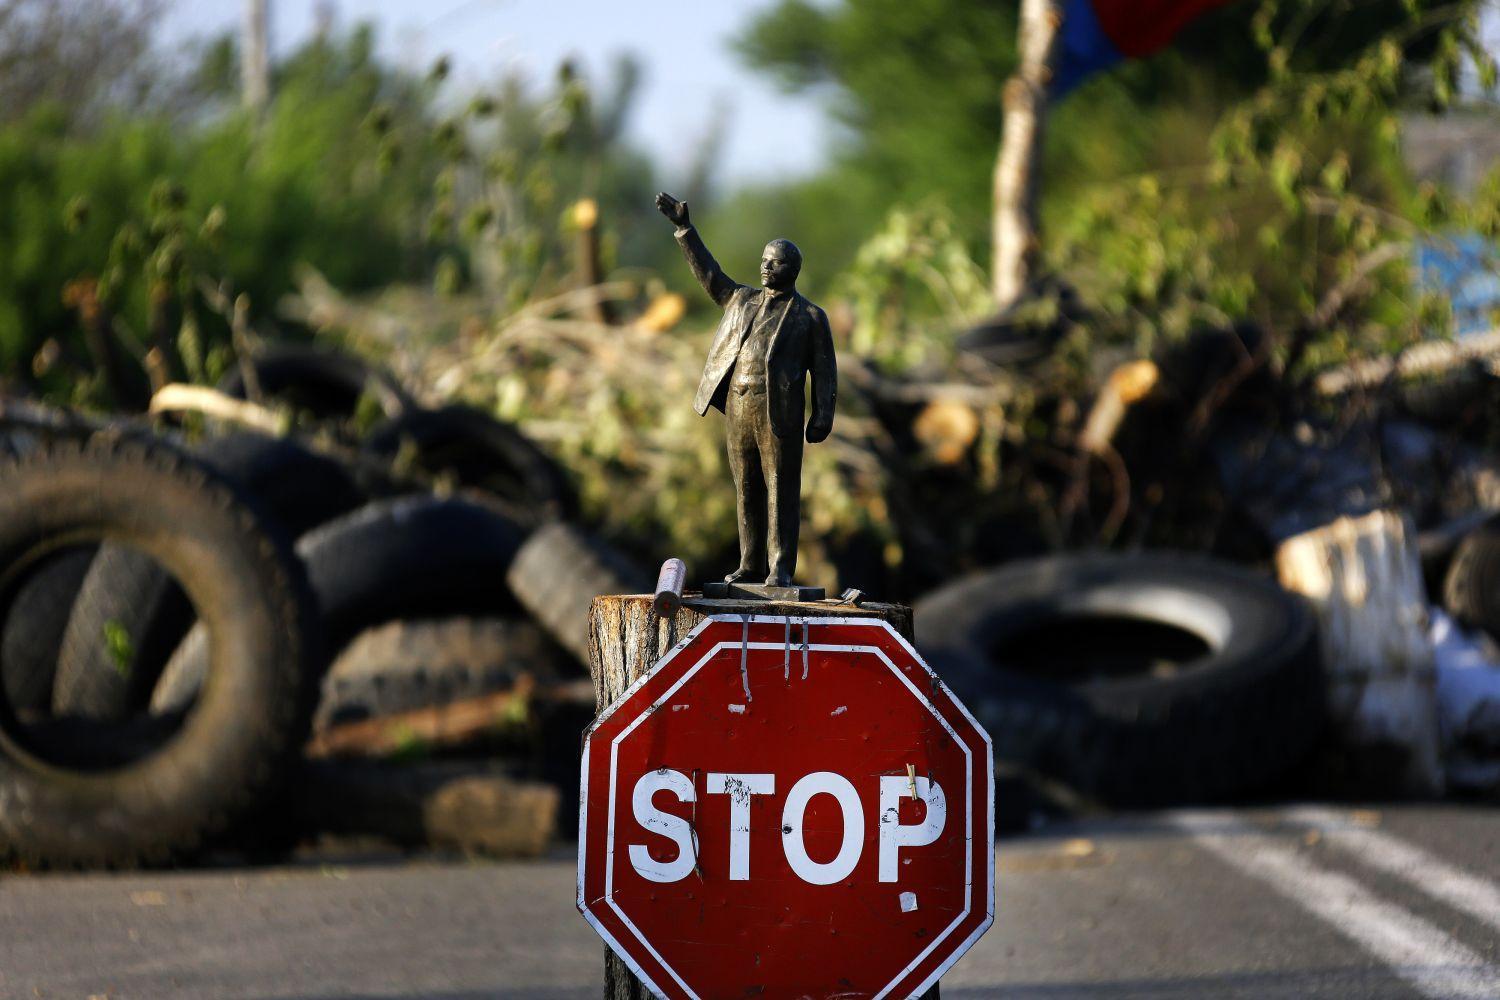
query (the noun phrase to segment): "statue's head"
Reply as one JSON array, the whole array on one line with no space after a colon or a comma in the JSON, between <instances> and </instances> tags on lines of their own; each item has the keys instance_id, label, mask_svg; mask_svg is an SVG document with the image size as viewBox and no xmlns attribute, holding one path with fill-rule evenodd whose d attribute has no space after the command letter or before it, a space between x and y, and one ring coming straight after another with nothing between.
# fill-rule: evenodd
<instances>
[{"instance_id":1,"label":"statue's head","mask_svg":"<svg viewBox=\"0 0 1500 1000\"><path fill-rule=\"evenodd\" d=\"M792 288L800 271L802 260L801 252L790 240L778 238L767 244L763 253L760 270L763 286L769 289L779 290Z\"/></svg>"}]
</instances>

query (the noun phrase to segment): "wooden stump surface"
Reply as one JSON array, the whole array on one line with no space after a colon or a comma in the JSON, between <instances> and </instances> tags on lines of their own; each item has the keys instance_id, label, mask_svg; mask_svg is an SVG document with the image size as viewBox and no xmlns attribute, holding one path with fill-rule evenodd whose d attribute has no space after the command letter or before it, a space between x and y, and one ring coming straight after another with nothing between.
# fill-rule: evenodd
<instances>
[{"instance_id":1,"label":"wooden stump surface","mask_svg":"<svg viewBox=\"0 0 1500 1000\"><path fill-rule=\"evenodd\" d=\"M667 651L706 618L716 615L745 615L812 618L817 617L874 618L885 620L909 641L913 639L912 609L903 605L868 603L859 606L838 604L829 601L794 603L731 599L708 599L690 593L672 617L658 618L652 606L652 595L601 596L595 599L589 611L588 661L595 689L597 711L602 711L656 664Z\"/></svg>"}]
</instances>

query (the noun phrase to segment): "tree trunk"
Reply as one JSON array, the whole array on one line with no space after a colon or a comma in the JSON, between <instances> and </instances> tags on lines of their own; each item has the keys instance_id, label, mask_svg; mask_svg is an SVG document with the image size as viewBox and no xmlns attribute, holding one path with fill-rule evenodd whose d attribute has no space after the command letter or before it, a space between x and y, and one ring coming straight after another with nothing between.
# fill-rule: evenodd
<instances>
[{"instance_id":1,"label":"tree trunk","mask_svg":"<svg viewBox=\"0 0 1500 1000\"><path fill-rule=\"evenodd\" d=\"M915 641L911 608L902 605L867 603L857 607L829 602L795 603L688 597L670 617L657 617L651 595L601 596L594 601L589 614L589 667L594 682L598 711L603 711L652 668L666 652L708 616L723 614L801 617L862 617L883 619L905 638ZM624 963L605 946L605 1000L644 1000L651 995ZM923 1000L939 1000L939 987L935 985L923 996Z\"/></svg>"},{"instance_id":2,"label":"tree trunk","mask_svg":"<svg viewBox=\"0 0 1500 1000\"><path fill-rule=\"evenodd\" d=\"M573 210L573 220L578 232L576 256L576 265L579 287L586 289L594 288L603 283L597 201L591 198L584 198L575 203ZM614 323L614 314L610 300L601 296L591 300L586 307L586 315L595 322L607 325Z\"/></svg>"},{"instance_id":3,"label":"tree trunk","mask_svg":"<svg viewBox=\"0 0 1500 1000\"><path fill-rule=\"evenodd\" d=\"M242 40L241 63L242 100L246 108L257 114L263 110L269 99L269 75L267 29L269 0L245 0Z\"/></svg>"},{"instance_id":4,"label":"tree trunk","mask_svg":"<svg viewBox=\"0 0 1500 1000\"><path fill-rule=\"evenodd\" d=\"M1002 138L993 178L992 255L992 286L997 308L1002 311L1020 298L1028 283L1037 248L1037 169L1042 149L1048 85L1051 79L1062 12L1055 0L1022 0L1018 42L1019 64L1003 91L1004 118Z\"/></svg>"},{"instance_id":5,"label":"tree trunk","mask_svg":"<svg viewBox=\"0 0 1500 1000\"><path fill-rule=\"evenodd\" d=\"M1284 540L1276 551L1276 565L1282 586L1306 596L1317 606L1329 705L1343 744L1352 749L1357 768L1375 789L1421 795L1439 794L1443 786L1436 704L1434 654L1426 633L1427 605L1420 563L1409 524L1401 514L1390 510L1379 510L1357 517L1346 516Z\"/></svg>"}]
</instances>

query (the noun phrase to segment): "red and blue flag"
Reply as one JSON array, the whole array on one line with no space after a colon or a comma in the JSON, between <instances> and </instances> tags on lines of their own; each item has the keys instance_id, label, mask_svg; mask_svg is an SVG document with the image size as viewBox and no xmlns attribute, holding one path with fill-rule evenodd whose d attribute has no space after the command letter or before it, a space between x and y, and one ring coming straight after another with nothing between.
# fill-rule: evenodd
<instances>
[{"instance_id":1,"label":"red and blue flag","mask_svg":"<svg viewBox=\"0 0 1500 1000\"><path fill-rule=\"evenodd\" d=\"M1089 76L1123 60L1146 56L1168 45L1184 26L1202 13L1225 4L1230 0L1064 0L1064 18L1061 26L1054 94L1060 96Z\"/></svg>"}]
</instances>

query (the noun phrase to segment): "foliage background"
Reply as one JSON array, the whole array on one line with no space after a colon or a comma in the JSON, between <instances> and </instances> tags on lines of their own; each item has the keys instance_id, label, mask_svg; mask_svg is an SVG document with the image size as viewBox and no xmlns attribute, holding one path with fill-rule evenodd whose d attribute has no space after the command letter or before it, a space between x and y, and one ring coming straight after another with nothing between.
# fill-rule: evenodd
<instances>
[{"instance_id":1,"label":"foliage background","mask_svg":"<svg viewBox=\"0 0 1500 1000\"><path fill-rule=\"evenodd\" d=\"M1400 118L1460 104L1487 109L1494 68L1478 39L1479 2L1276 0L1234 3L1194 24L1170 50L1089 80L1055 107L1044 155L1044 269L1078 301L1049 368L1024 378L957 353L954 333L985 317L990 180L1000 129L999 93L1014 64L1016 5L940 0L785 0L748 22L736 55L789 89L821 94L840 123L836 154L818 176L711 195L712 143L685 194L717 255L743 272L770 235L794 235L809 260L802 287L834 316L849 390L834 443L809 452L810 572L824 582L891 571L913 556L944 567L996 558L1016 522L1053 543L1116 539L1095 521L1062 524L1054 516L1081 407L1115 361L1163 350L1195 329L1252 319L1266 334L1277 364L1304 371L1446 331L1444 304L1413 292L1405 246L1456 231L1500 231L1500 178L1467 197L1414 181L1400 154ZM384 357L432 399L460 398L522 423L577 472L593 519L626 544L714 561L731 545L717 424L690 416L681 380L692 380L713 317L650 205L657 169L623 132L640 73L628 59L600 80L563 65L545 87L507 78L481 92L458 92L441 62L420 77L380 62L368 26L313 40L274 66L272 103L258 116L239 106L235 42L226 36L167 53L152 46L153 0L15 0L0 11L0 275L0 369L8 380L54 399L103 408L125 404L100 375L88 331L102 321L135 360L155 350L174 377L211 381L230 359L228 304L237 300L261 337L343 339ZM597 214L601 293L578 297L581 200ZM598 297L610 300L612 324L596 323ZM905 407L889 404L889 383L903 387ZM946 397L921 388L962 383Z\"/></svg>"}]
</instances>

